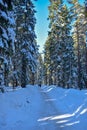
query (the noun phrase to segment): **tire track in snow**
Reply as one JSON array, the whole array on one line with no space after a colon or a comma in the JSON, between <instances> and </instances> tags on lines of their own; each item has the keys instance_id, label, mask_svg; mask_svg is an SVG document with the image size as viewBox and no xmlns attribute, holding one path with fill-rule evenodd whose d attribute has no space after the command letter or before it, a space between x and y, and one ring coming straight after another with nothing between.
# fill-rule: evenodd
<instances>
[{"instance_id":1,"label":"tire track in snow","mask_svg":"<svg viewBox=\"0 0 87 130\"><path fill-rule=\"evenodd\" d=\"M40 116L38 120L39 124L39 128L40 126L39 130L61 130L61 129L58 125L55 120L52 120L52 118L60 114L59 113L59 112L55 105L54 100L55 99L51 99L46 91L45 93L44 90L41 88L38 89L42 100L41 105Z\"/></svg>"}]
</instances>

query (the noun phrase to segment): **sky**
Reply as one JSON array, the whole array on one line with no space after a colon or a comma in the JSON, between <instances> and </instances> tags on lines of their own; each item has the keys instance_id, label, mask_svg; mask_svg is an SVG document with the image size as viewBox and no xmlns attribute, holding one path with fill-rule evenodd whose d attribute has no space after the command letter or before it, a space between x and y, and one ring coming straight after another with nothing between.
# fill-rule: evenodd
<instances>
[{"instance_id":1,"label":"sky","mask_svg":"<svg viewBox=\"0 0 87 130\"><path fill-rule=\"evenodd\" d=\"M47 20L48 16L48 12L49 0L38 0L35 2L35 6L36 12L37 10L36 17L37 21L35 31L36 31L37 39L37 44L40 45L39 51L42 52L43 51L43 47L45 42L47 38L48 30L49 21Z\"/></svg>"},{"instance_id":2,"label":"sky","mask_svg":"<svg viewBox=\"0 0 87 130\"><path fill-rule=\"evenodd\" d=\"M49 4L49 0L37 0L35 3L35 10L37 11L36 16L37 21L36 25L35 30L37 37L37 43L40 47L39 48L39 52L42 53L44 49L44 45L47 38L49 27L48 28L49 24L49 21L47 19L49 14L48 9ZM79 0L80 3L84 3L85 0ZM65 1L67 0L63 0Z\"/></svg>"}]
</instances>

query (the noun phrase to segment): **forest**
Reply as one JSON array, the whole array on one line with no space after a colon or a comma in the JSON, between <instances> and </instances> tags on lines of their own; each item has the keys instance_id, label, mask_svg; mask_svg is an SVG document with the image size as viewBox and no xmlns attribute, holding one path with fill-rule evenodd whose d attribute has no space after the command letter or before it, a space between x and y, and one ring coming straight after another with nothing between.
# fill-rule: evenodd
<instances>
[{"instance_id":1,"label":"forest","mask_svg":"<svg viewBox=\"0 0 87 130\"><path fill-rule=\"evenodd\" d=\"M0 130L87 130L87 0L25 0L0 0ZM41 52L38 40L38 36L36 32L36 27L38 20L36 13L40 14L36 8L35 2L36 4L37 2L42 10L41 1L43 5L49 3L47 8L48 14L47 21L49 25L46 39L44 43L43 52ZM43 30L41 35L45 35L44 30ZM45 22L41 19L44 27ZM41 13L42 17L45 15Z\"/></svg>"},{"instance_id":2,"label":"forest","mask_svg":"<svg viewBox=\"0 0 87 130\"><path fill-rule=\"evenodd\" d=\"M8 86L12 86L14 88L18 86L25 87L29 84L34 85L34 84L43 85L41 84L48 85L54 85L59 86L65 88L86 89L87 87L87 0L83 1L82 5L79 0L67 0L67 3L62 0L49 0L49 4L48 8L49 12L48 18L49 22L49 29L47 39L45 43L44 44L44 50L43 55L39 53L39 49L37 41L37 37L35 31L35 27L37 20L35 16L37 10L35 10L35 6L33 0L0 0L0 88L1 90Z\"/></svg>"}]
</instances>

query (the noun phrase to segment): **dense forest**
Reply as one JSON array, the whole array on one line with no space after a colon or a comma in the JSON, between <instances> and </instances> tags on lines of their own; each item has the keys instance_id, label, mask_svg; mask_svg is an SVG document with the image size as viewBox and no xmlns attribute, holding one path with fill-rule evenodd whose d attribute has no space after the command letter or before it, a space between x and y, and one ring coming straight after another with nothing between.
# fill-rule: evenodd
<instances>
[{"instance_id":1,"label":"dense forest","mask_svg":"<svg viewBox=\"0 0 87 130\"><path fill-rule=\"evenodd\" d=\"M87 29L87 21L86 17L87 13L87 8L85 8L83 4L82 6L78 0L70 0L66 1L69 3L65 4L62 0L58 1L60 0L53 1L55 0L50 0L50 4L48 8L49 10L49 15L48 19L50 20L50 26L49 24L50 31L49 31L47 40L45 44L44 61L45 71L45 75L46 79L45 82L49 84L53 84L55 83L56 85L68 88L69 88L71 87L83 89L81 88L87 88L87 45L86 41Z\"/></svg>"},{"instance_id":2,"label":"dense forest","mask_svg":"<svg viewBox=\"0 0 87 130\"><path fill-rule=\"evenodd\" d=\"M35 27L36 21L35 14L36 12L33 0L0 0L0 87L11 86L14 88L18 86L24 87L28 84L37 84L42 85L40 84L51 85L55 85L66 88L77 88L82 89L87 88L87 0L83 1L83 4L80 3L79 0L67 0L67 3L62 0L49 0L50 3L48 7L49 13L48 19L49 21L49 27L48 36L46 41L44 45L44 51L42 56L41 53L40 55L37 41L37 37L35 33Z\"/></svg>"}]
</instances>

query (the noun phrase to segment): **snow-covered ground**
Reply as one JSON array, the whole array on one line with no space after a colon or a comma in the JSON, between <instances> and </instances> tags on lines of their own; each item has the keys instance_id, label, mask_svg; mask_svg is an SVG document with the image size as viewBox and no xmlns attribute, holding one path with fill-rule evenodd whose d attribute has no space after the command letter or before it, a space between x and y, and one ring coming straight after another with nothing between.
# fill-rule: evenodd
<instances>
[{"instance_id":1,"label":"snow-covered ground","mask_svg":"<svg viewBox=\"0 0 87 130\"><path fill-rule=\"evenodd\" d=\"M18 87L17 90L6 89L8 90L8 91L4 93L0 93L0 130L87 130L87 90L81 90L83 91L71 89L63 89L58 87L52 86L42 86L41 88L37 86L30 86L30 85L26 87L28 88L22 88Z\"/></svg>"}]
</instances>

